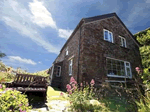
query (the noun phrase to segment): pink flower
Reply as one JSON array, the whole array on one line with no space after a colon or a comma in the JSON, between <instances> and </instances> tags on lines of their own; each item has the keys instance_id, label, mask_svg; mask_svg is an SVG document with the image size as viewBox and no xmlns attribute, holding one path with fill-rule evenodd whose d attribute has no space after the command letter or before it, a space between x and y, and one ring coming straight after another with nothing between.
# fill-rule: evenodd
<instances>
[{"instance_id":1,"label":"pink flower","mask_svg":"<svg viewBox=\"0 0 150 112\"><path fill-rule=\"evenodd\" d=\"M94 79L93 78L90 83L92 87L95 83Z\"/></svg>"},{"instance_id":2,"label":"pink flower","mask_svg":"<svg viewBox=\"0 0 150 112\"><path fill-rule=\"evenodd\" d=\"M72 91L70 91L69 93L71 96L72 92Z\"/></svg>"},{"instance_id":3,"label":"pink flower","mask_svg":"<svg viewBox=\"0 0 150 112\"><path fill-rule=\"evenodd\" d=\"M71 89L71 87L68 83L66 87L67 89Z\"/></svg>"},{"instance_id":4,"label":"pink flower","mask_svg":"<svg viewBox=\"0 0 150 112\"><path fill-rule=\"evenodd\" d=\"M77 84L76 80L72 77L70 79L70 84L74 84L72 83Z\"/></svg>"},{"instance_id":5,"label":"pink flower","mask_svg":"<svg viewBox=\"0 0 150 112\"><path fill-rule=\"evenodd\" d=\"M13 88L7 88L4 90L13 90Z\"/></svg>"},{"instance_id":6,"label":"pink flower","mask_svg":"<svg viewBox=\"0 0 150 112\"><path fill-rule=\"evenodd\" d=\"M60 95L61 96L65 95L61 92Z\"/></svg>"},{"instance_id":7,"label":"pink flower","mask_svg":"<svg viewBox=\"0 0 150 112\"><path fill-rule=\"evenodd\" d=\"M17 105L20 107L23 105L21 104Z\"/></svg>"},{"instance_id":8,"label":"pink flower","mask_svg":"<svg viewBox=\"0 0 150 112\"><path fill-rule=\"evenodd\" d=\"M18 109L21 111L19 112L27 112L22 110L22 109Z\"/></svg>"},{"instance_id":9,"label":"pink flower","mask_svg":"<svg viewBox=\"0 0 150 112\"><path fill-rule=\"evenodd\" d=\"M28 102L25 106L29 106Z\"/></svg>"},{"instance_id":10,"label":"pink flower","mask_svg":"<svg viewBox=\"0 0 150 112\"><path fill-rule=\"evenodd\" d=\"M72 84L73 88L75 85L76 84Z\"/></svg>"},{"instance_id":11,"label":"pink flower","mask_svg":"<svg viewBox=\"0 0 150 112\"><path fill-rule=\"evenodd\" d=\"M4 87L2 86L4 85L0 84L0 89Z\"/></svg>"},{"instance_id":12,"label":"pink flower","mask_svg":"<svg viewBox=\"0 0 150 112\"><path fill-rule=\"evenodd\" d=\"M138 72L141 70L139 69L141 68L137 67L134 69Z\"/></svg>"},{"instance_id":13,"label":"pink flower","mask_svg":"<svg viewBox=\"0 0 150 112\"><path fill-rule=\"evenodd\" d=\"M73 83L75 80L72 76L70 79L70 83Z\"/></svg>"},{"instance_id":14,"label":"pink flower","mask_svg":"<svg viewBox=\"0 0 150 112\"><path fill-rule=\"evenodd\" d=\"M80 84L81 88L83 85L81 82Z\"/></svg>"},{"instance_id":15,"label":"pink flower","mask_svg":"<svg viewBox=\"0 0 150 112\"><path fill-rule=\"evenodd\" d=\"M71 90L71 87L68 83L66 87L68 92Z\"/></svg>"},{"instance_id":16,"label":"pink flower","mask_svg":"<svg viewBox=\"0 0 150 112\"><path fill-rule=\"evenodd\" d=\"M75 91L77 88L76 86L73 87Z\"/></svg>"}]
</instances>

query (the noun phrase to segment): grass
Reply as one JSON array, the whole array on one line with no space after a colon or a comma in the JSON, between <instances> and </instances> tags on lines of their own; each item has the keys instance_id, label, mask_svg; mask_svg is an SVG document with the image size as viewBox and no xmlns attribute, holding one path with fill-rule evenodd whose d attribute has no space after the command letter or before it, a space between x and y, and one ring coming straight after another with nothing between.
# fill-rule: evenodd
<instances>
[{"instance_id":1,"label":"grass","mask_svg":"<svg viewBox=\"0 0 150 112\"><path fill-rule=\"evenodd\" d=\"M52 87L48 86L47 95L48 98L57 97L59 97L61 93L65 94L63 95L66 96L68 95L64 92L60 91L60 90L55 88L53 89Z\"/></svg>"}]
</instances>

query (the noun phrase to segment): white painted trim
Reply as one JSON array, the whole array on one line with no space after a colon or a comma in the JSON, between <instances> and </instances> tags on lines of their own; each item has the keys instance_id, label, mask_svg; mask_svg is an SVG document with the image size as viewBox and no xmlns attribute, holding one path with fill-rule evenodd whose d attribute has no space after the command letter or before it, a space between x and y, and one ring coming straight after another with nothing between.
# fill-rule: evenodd
<instances>
[{"instance_id":1,"label":"white painted trim","mask_svg":"<svg viewBox=\"0 0 150 112\"><path fill-rule=\"evenodd\" d=\"M105 82L120 82L124 83L128 81L124 81L112 80L105 80Z\"/></svg>"},{"instance_id":2,"label":"white painted trim","mask_svg":"<svg viewBox=\"0 0 150 112\"><path fill-rule=\"evenodd\" d=\"M69 76L73 75L72 74L73 67L72 69L73 62L73 59L71 58L69 61ZM70 65L71 67L71 75L70 72ZM71 62L70 63L70 61L71 61Z\"/></svg>"},{"instance_id":3,"label":"white painted trim","mask_svg":"<svg viewBox=\"0 0 150 112\"><path fill-rule=\"evenodd\" d=\"M124 67L125 71L125 76L111 75L107 74L108 77L112 77L123 78L130 78L131 80L132 76L132 72L131 69L130 62L121 60L108 57L107 56L106 59L107 61L107 57L109 59L116 60L124 62L124 65L125 69ZM126 64L127 63L129 63L128 69L129 67L131 76L127 76L127 72L126 67L127 69ZM107 64L106 63L106 65L107 65Z\"/></svg>"},{"instance_id":4,"label":"white painted trim","mask_svg":"<svg viewBox=\"0 0 150 112\"><path fill-rule=\"evenodd\" d=\"M125 61L125 63L124 61L125 67L126 77L131 78L132 78L132 74L131 70L130 62ZM131 76L127 76L127 68L129 68L130 70L130 72ZM130 66L126 66L126 63L130 64L128 65Z\"/></svg>"},{"instance_id":5,"label":"white painted trim","mask_svg":"<svg viewBox=\"0 0 150 112\"><path fill-rule=\"evenodd\" d=\"M73 55L67 60L72 60L70 59L74 58L74 55Z\"/></svg>"},{"instance_id":6,"label":"white painted trim","mask_svg":"<svg viewBox=\"0 0 150 112\"><path fill-rule=\"evenodd\" d=\"M121 78L128 78L125 76L113 75L111 75L107 74L108 77L112 77Z\"/></svg>"},{"instance_id":7,"label":"white painted trim","mask_svg":"<svg viewBox=\"0 0 150 112\"><path fill-rule=\"evenodd\" d=\"M69 54L68 51L68 46L65 50L65 55L67 56Z\"/></svg>"},{"instance_id":8,"label":"white painted trim","mask_svg":"<svg viewBox=\"0 0 150 112\"><path fill-rule=\"evenodd\" d=\"M123 40L122 39L126 40L125 41L125 48L127 48L126 39L124 37L120 36L118 37L121 38L121 43L122 45L121 46L123 47Z\"/></svg>"},{"instance_id":9,"label":"white painted trim","mask_svg":"<svg viewBox=\"0 0 150 112\"><path fill-rule=\"evenodd\" d=\"M108 31L108 39L110 39L109 34L110 32L112 35L112 42L110 43L114 43L113 33L111 31L104 29L103 30L103 36L104 40L108 41L109 43L110 41L105 39L105 31Z\"/></svg>"},{"instance_id":10,"label":"white painted trim","mask_svg":"<svg viewBox=\"0 0 150 112\"><path fill-rule=\"evenodd\" d=\"M56 72L56 77L59 77L60 77L61 71L61 66L55 65L58 67L60 67L60 69L59 76L57 74ZM57 70L57 72L58 72L58 71Z\"/></svg>"},{"instance_id":11,"label":"white painted trim","mask_svg":"<svg viewBox=\"0 0 150 112\"><path fill-rule=\"evenodd\" d=\"M109 58L110 59L122 61L124 62L124 60L117 59L109 57L106 57L106 59Z\"/></svg>"}]
</instances>

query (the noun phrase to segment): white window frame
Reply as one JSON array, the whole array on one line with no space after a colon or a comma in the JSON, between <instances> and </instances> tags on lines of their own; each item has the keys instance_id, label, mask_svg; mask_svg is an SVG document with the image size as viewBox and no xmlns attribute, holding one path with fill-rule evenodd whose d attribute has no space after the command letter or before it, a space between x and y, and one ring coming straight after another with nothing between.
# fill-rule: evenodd
<instances>
[{"instance_id":1,"label":"white window frame","mask_svg":"<svg viewBox=\"0 0 150 112\"><path fill-rule=\"evenodd\" d=\"M118 37L121 39L121 43L120 44L122 45L119 45L126 48L127 47L126 43L126 39L124 37L120 36ZM123 46L123 45L123 40L124 38L125 46Z\"/></svg>"},{"instance_id":2,"label":"white window frame","mask_svg":"<svg viewBox=\"0 0 150 112\"><path fill-rule=\"evenodd\" d=\"M60 77L61 71L61 66L56 66L60 68L59 75L58 74L58 69L57 67L56 76L59 77Z\"/></svg>"},{"instance_id":3,"label":"white window frame","mask_svg":"<svg viewBox=\"0 0 150 112\"><path fill-rule=\"evenodd\" d=\"M72 74L72 71L73 59L70 59L69 62L69 76L73 75ZM71 68L71 69L70 70L70 68Z\"/></svg>"},{"instance_id":4,"label":"white window frame","mask_svg":"<svg viewBox=\"0 0 150 112\"><path fill-rule=\"evenodd\" d=\"M132 75L130 62L121 60L108 57L105 58L108 59L116 60L124 62L124 66L125 74L124 76L114 75L107 74L108 77L112 77L123 78L132 78ZM127 76L127 68L131 69L130 70L130 76ZM126 63L130 64L128 65L130 66L126 66ZM106 61L106 67L107 65L107 59ZM106 68L107 70L107 67Z\"/></svg>"},{"instance_id":5,"label":"white window frame","mask_svg":"<svg viewBox=\"0 0 150 112\"><path fill-rule=\"evenodd\" d=\"M132 78L132 76L131 67L130 62L124 61L125 67L126 77L131 78ZM131 76L127 76L127 68L131 69L130 70L130 74ZM128 62L129 66L126 65Z\"/></svg>"},{"instance_id":6,"label":"white window frame","mask_svg":"<svg viewBox=\"0 0 150 112\"><path fill-rule=\"evenodd\" d=\"M68 46L65 51L65 54L67 57L68 53Z\"/></svg>"},{"instance_id":7,"label":"white window frame","mask_svg":"<svg viewBox=\"0 0 150 112\"><path fill-rule=\"evenodd\" d=\"M114 43L113 34L113 33L108 30L104 29L103 28L103 32L104 40L105 40L109 42ZM109 32L108 33L108 41L105 37L105 31ZM112 36L112 40L110 40L109 34L110 32Z\"/></svg>"}]
</instances>

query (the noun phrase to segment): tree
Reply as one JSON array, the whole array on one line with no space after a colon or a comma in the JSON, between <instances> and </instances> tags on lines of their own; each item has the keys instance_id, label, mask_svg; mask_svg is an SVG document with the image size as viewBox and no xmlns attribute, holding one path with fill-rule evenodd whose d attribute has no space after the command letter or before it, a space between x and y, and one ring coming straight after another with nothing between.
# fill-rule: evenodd
<instances>
[{"instance_id":1,"label":"tree","mask_svg":"<svg viewBox=\"0 0 150 112\"><path fill-rule=\"evenodd\" d=\"M0 58L7 56L6 55L5 53L1 53L0 51Z\"/></svg>"},{"instance_id":2,"label":"tree","mask_svg":"<svg viewBox=\"0 0 150 112\"><path fill-rule=\"evenodd\" d=\"M145 30L137 33L137 34L134 35L138 41L142 46L140 48L140 52L142 60L142 64L144 68L149 68L150 66L150 28L149 28Z\"/></svg>"}]
</instances>

